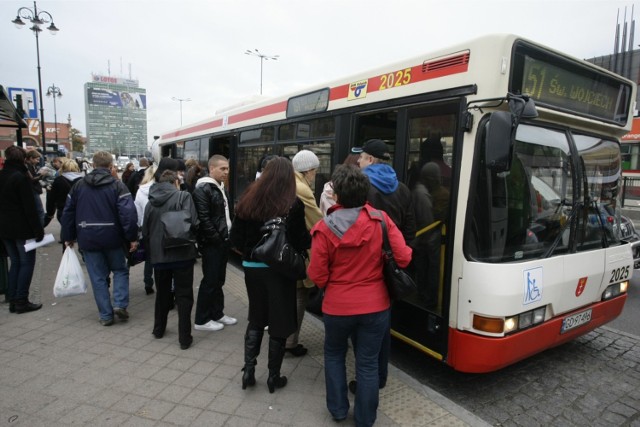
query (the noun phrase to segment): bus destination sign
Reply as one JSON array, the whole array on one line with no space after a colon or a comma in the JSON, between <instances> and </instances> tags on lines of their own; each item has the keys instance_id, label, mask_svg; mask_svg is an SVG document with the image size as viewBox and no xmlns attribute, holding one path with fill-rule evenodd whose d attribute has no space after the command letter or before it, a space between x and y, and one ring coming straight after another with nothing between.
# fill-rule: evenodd
<instances>
[{"instance_id":1,"label":"bus destination sign","mask_svg":"<svg viewBox=\"0 0 640 427\"><path fill-rule=\"evenodd\" d=\"M549 52L545 52L521 42L516 46L510 91L519 94L528 94L539 104L588 116L623 125L627 123L629 99L631 95L631 85L621 80L616 79L606 73L589 68L572 61L553 55Z\"/></svg>"},{"instance_id":2,"label":"bus destination sign","mask_svg":"<svg viewBox=\"0 0 640 427\"><path fill-rule=\"evenodd\" d=\"M288 100L286 116L288 118L302 116L318 112L326 111L328 107L329 97L329 88L323 89L299 96L293 97Z\"/></svg>"}]
</instances>

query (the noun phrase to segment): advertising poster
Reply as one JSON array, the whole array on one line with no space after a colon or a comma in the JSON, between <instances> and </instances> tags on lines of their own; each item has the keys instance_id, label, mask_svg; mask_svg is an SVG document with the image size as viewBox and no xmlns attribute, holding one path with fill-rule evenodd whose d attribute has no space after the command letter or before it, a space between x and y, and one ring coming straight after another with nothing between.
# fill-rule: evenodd
<instances>
[{"instance_id":1,"label":"advertising poster","mask_svg":"<svg viewBox=\"0 0 640 427\"><path fill-rule=\"evenodd\" d=\"M88 88L88 103L91 105L101 105L121 108L142 109L146 109L146 94L98 88Z\"/></svg>"}]
</instances>

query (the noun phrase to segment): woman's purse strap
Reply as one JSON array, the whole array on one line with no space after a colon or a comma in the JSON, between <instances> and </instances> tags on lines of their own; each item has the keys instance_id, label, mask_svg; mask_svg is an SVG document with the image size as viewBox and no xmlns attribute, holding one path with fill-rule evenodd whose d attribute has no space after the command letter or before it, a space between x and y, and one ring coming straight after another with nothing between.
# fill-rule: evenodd
<instances>
[{"instance_id":1,"label":"woman's purse strap","mask_svg":"<svg viewBox=\"0 0 640 427\"><path fill-rule=\"evenodd\" d=\"M393 259L393 252L391 248L390 243L388 236L387 226L383 214L378 210L374 210L370 213L381 219L381 226L382 230L383 242L382 248L385 255L388 259Z\"/></svg>"}]
</instances>

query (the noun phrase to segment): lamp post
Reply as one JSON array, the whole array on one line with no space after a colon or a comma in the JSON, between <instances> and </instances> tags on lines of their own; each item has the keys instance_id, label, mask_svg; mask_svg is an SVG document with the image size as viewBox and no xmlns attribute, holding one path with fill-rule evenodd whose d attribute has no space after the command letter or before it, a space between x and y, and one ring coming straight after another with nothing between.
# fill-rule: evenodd
<instances>
[{"instance_id":1,"label":"lamp post","mask_svg":"<svg viewBox=\"0 0 640 427\"><path fill-rule=\"evenodd\" d=\"M56 98L62 96L62 94L59 87L55 86L55 84L54 84L48 88L46 96L51 96L53 97L54 107L54 115L55 135L55 139L57 145L58 143L58 138L57 119Z\"/></svg>"},{"instance_id":2,"label":"lamp post","mask_svg":"<svg viewBox=\"0 0 640 427\"><path fill-rule=\"evenodd\" d=\"M53 36L60 30L55 25L51 14L45 10L38 11L35 0L33 10L27 7L22 7L17 10L17 15L15 19L11 21L19 29L23 27L26 23L21 19L29 20L33 25L30 29L33 31L36 38L37 60L38 79L40 103L40 113L41 127L40 125L41 142L43 149L45 146L44 127L45 121L44 114L42 88L41 77L41 71L39 49L39 33L43 30L39 27L48 23L51 23L47 28Z\"/></svg>"},{"instance_id":3,"label":"lamp post","mask_svg":"<svg viewBox=\"0 0 640 427\"><path fill-rule=\"evenodd\" d=\"M191 101L191 99L189 98L180 98L172 97L172 100L175 101L179 101L180 105L180 124L182 127L182 103Z\"/></svg>"},{"instance_id":4,"label":"lamp post","mask_svg":"<svg viewBox=\"0 0 640 427\"><path fill-rule=\"evenodd\" d=\"M279 56L279 55L272 56L264 54L261 53L257 48L252 51L248 49L245 52L246 55L255 56L260 58L260 93L262 96L263 80L263 61L268 60L278 60Z\"/></svg>"}]
</instances>

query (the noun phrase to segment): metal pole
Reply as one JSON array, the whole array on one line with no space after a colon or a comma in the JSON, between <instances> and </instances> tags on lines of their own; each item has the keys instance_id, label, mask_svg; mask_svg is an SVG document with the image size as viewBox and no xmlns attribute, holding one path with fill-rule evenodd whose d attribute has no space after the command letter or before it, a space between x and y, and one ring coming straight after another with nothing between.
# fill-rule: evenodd
<instances>
[{"instance_id":1,"label":"metal pole","mask_svg":"<svg viewBox=\"0 0 640 427\"><path fill-rule=\"evenodd\" d=\"M263 63L264 57L262 56L260 56L260 66L261 70L260 75L260 93L262 96L263 90Z\"/></svg>"},{"instance_id":2,"label":"metal pole","mask_svg":"<svg viewBox=\"0 0 640 427\"><path fill-rule=\"evenodd\" d=\"M57 145L58 143L58 136L57 121L57 117L56 98L57 96L54 92L53 96L54 108L54 117L55 135L55 139ZM55 83L53 86L55 87Z\"/></svg>"},{"instance_id":3,"label":"metal pole","mask_svg":"<svg viewBox=\"0 0 640 427\"><path fill-rule=\"evenodd\" d=\"M181 123L181 127L183 124L183 119L182 108L182 104L183 100L181 99L179 100L180 106L180 111Z\"/></svg>"},{"instance_id":4,"label":"metal pole","mask_svg":"<svg viewBox=\"0 0 640 427\"><path fill-rule=\"evenodd\" d=\"M45 147L45 137L44 133L45 121L43 103L43 98L41 78L41 71L39 51L39 38L38 36L39 30L34 31L36 39L37 55L37 65L38 77L40 109L40 118L41 122L40 125L41 143L43 150ZM34 0L34 9L36 8L35 3L36 3ZM37 15L37 8L36 10L36 17Z\"/></svg>"}]
</instances>

